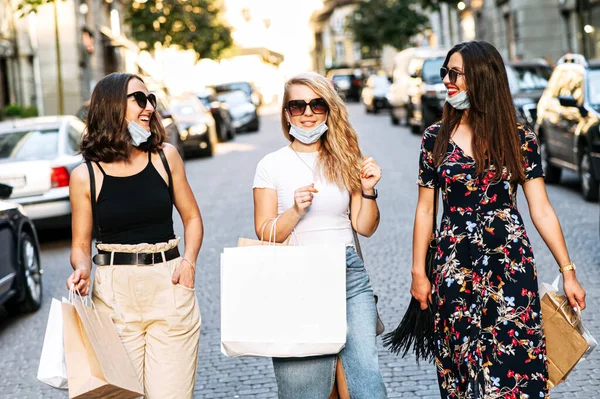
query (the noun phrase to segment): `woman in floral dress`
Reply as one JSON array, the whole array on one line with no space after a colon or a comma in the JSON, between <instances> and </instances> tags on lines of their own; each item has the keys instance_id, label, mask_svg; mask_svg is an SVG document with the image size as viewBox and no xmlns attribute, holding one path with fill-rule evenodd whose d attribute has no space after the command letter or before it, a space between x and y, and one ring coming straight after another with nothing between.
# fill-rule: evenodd
<instances>
[{"instance_id":1,"label":"woman in floral dress","mask_svg":"<svg viewBox=\"0 0 600 399\"><path fill-rule=\"evenodd\" d=\"M516 201L518 185L522 186L529 205L532 221L554 256L564 278L564 290L573 307L585 308L585 292L577 280L565 243L560 225L546 194L537 139L534 133L517 123L504 64L498 51L488 43L479 40L458 44L447 55L441 73L448 92L441 123L425 129L420 156L419 197L415 218L411 293L424 309L432 302L435 326L435 361L442 398L475 399L506 399L547 398L547 364L535 262L532 250ZM432 283L425 276L425 261L434 211L434 189L437 185L442 193L443 211Z\"/></svg>"}]
</instances>

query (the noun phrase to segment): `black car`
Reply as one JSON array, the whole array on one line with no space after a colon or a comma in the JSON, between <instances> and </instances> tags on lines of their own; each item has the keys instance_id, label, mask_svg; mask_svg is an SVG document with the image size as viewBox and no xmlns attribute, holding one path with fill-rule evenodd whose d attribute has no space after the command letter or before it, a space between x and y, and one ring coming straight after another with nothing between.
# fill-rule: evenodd
<instances>
[{"instance_id":1,"label":"black car","mask_svg":"<svg viewBox=\"0 0 600 399\"><path fill-rule=\"evenodd\" d=\"M213 89L208 88L196 94L196 95L206 108L209 109L215 121L218 138L221 143L233 139L236 134L236 130L233 126L233 119L227 105L217 100L216 93Z\"/></svg>"},{"instance_id":2,"label":"black car","mask_svg":"<svg viewBox=\"0 0 600 399\"><path fill-rule=\"evenodd\" d=\"M409 85L409 101L407 105L407 119L413 133L420 134L429 126L441 119L444 104L447 90L440 75L440 69L443 65L444 57L424 58L420 67L416 67L414 72L411 75L411 79Z\"/></svg>"},{"instance_id":3,"label":"black car","mask_svg":"<svg viewBox=\"0 0 600 399\"><path fill-rule=\"evenodd\" d=\"M520 124L526 125L533 129L537 118L537 104L547 86L553 69L543 61L537 62L533 61L531 62L513 62L506 65L507 74L510 88L517 115L517 119Z\"/></svg>"},{"instance_id":4,"label":"black car","mask_svg":"<svg viewBox=\"0 0 600 399\"><path fill-rule=\"evenodd\" d=\"M237 132L246 131L254 132L259 130L260 122L256 106L251 101L249 97L242 91L235 91L231 92L226 92L218 94L218 100L226 104L233 119L233 125Z\"/></svg>"},{"instance_id":5,"label":"black car","mask_svg":"<svg viewBox=\"0 0 600 399\"><path fill-rule=\"evenodd\" d=\"M562 169L567 167L580 175L583 197L589 201L596 201L599 195L600 177L600 61L588 62L583 56L576 54L567 54L560 59L538 104L536 129L541 144L542 160L547 183L556 183L560 181Z\"/></svg>"},{"instance_id":6,"label":"black car","mask_svg":"<svg viewBox=\"0 0 600 399\"><path fill-rule=\"evenodd\" d=\"M170 101L169 108L172 112L175 122L178 126L181 141L186 157L197 156L212 156L217 145L218 139L215 121L211 113L207 110L199 99L193 95L186 95L174 98Z\"/></svg>"},{"instance_id":7,"label":"black car","mask_svg":"<svg viewBox=\"0 0 600 399\"><path fill-rule=\"evenodd\" d=\"M11 312L18 312L23 313L36 311L40 308L42 300L42 272L40 268L39 245L36 230L32 222L25 214L22 207L15 203L4 201L12 194L12 186L0 184L0 305L4 305Z\"/></svg>"},{"instance_id":8,"label":"black car","mask_svg":"<svg viewBox=\"0 0 600 399\"><path fill-rule=\"evenodd\" d=\"M349 69L334 69L327 72L327 77L332 83L342 98L348 101L353 101L357 102L360 101L363 87L363 78L360 72Z\"/></svg>"},{"instance_id":9,"label":"black car","mask_svg":"<svg viewBox=\"0 0 600 399\"><path fill-rule=\"evenodd\" d=\"M233 82L225 83L214 86L214 90L215 90L217 94L236 91L241 91L245 93L254 105L258 108L263 104L263 97L259 90L252 83L244 81L240 81L238 82Z\"/></svg>"}]
</instances>

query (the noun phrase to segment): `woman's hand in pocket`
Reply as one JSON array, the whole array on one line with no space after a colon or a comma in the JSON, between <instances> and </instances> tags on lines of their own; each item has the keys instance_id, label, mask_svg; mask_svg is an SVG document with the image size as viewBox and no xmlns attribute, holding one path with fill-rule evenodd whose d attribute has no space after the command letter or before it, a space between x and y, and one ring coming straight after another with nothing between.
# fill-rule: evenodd
<instances>
[{"instance_id":1,"label":"woman's hand in pocket","mask_svg":"<svg viewBox=\"0 0 600 399\"><path fill-rule=\"evenodd\" d=\"M195 283L195 266L185 259L182 259L178 266L175 269L172 275L172 284L179 284L185 287L190 289L194 289Z\"/></svg>"},{"instance_id":2,"label":"woman's hand in pocket","mask_svg":"<svg viewBox=\"0 0 600 399\"><path fill-rule=\"evenodd\" d=\"M432 303L432 297L431 290L432 286L429 280L425 274L412 274L412 282L410 292L411 294L420 304L421 309L423 310L427 309L430 303Z\"/></svg>"}]
</instances>

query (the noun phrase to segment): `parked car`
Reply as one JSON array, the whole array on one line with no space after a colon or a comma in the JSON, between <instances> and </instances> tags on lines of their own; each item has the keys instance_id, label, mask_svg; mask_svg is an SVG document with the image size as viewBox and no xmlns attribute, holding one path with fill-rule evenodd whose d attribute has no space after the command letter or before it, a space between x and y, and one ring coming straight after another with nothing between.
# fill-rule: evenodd
<instances>
[{"instance_id":1,"label":"parked car","mask_svg":"<svg viewBox=\"0 0 600 399\"><path fill-rule=\"evenodd\" d=\"M570 169L580 174L583 197L590 202L598 199L600 182L600 61L587 61L583 56L576 54L567 54L560 59L538 104L536 129L541 144L542 160L547 183L556 183L560 181L562 168Z\"/></svg>"},{"instance_id":2,"label":"parked car","mask_svg":"<svg viewBox=\"0 0 600 399\"><path fill-rule=\"evenodd\" d=\"M179 129L180 137L184 152L187 157L195 155L206 156L212 156L218 140L215 121L210 112L205 108L200 100L195 95L188 95L172 99L170 103L170 109Z\"/></svg>"},{"instance_id":3,"label":"parked car","mask_svg":"<svg viewBox=\"0 0 600 399\"><path fill-rule=\"evenodd\" d=\"M196 94L196 95L207 109L209 109L215 121L217 130L218 139L222 142L232 140L236 134L236 130L233 126L233 119L227 105L217 100L215 89L207 88L206 89Z\"/></svg>"},{"instance_id":4,"label":"parked car","mask_svg":"<svg viewBox=\"0 0 600 399\"><path fill-rule=\"evenodd\" d=\"M40 308L42 300L42 271L40 267L39 245L36 230L33 223L27 216L22 206L17 203L7 200L12 194L12 186L0 183L0 305L6 306L8 310L23 313L36 311Z\"/></svg>"},{"instance_id":5,"label":"parked car","mask_svg":"<svg viewBox=\"0 0 600 399\"><path fill-rule=\"evenodd\" d=\"M228 106L231 115L233 119L233 126L237 132L246 131L254 132L259 130L260 126L260 122L256 106L252 103L247 95L241 91L235 91L231 92L226 92L218 94L217 99Z\"/></svg>"},{"instance_id":6,"label":"parked car","mask_svg":"<svg viewBox=\"0 0 600 399\"><path fill-rule=\"evenodd\" d=\"M543 92L547 86L553 69L544 61L533 61L531 62L512 62L506 64L507 74L512 95L517 114L517 119L519 123L526 125L533 129L537 116L537 104Z\"/></svg>"},{"instance_id":7,"label":"parked car","mask_svg":"<svg viewBox=\"0 0 600 399\"><path fill-rule=\"evenodd\" d=\"M259 90L252 83L243 81L233 82L225 83L214 86L214 89L218 94L227 92L240 91L244 92L250 99L253 104L258 108L263 104L263 97Z\"/></svg>"},{"instance_id":8,"label":"parked car","mask_svg":"<svg viewBox=\"0 0 600 399\"><path fill-rule=\"evenodd\" d=\"M367 80L361 94L362 101L365 106L365 110L368 114L369 112L378 113L380 110L389 108L389 103L386 96L391 84L389 78L384 75L371 75Z\"/></svg>"},{"instance_id":9,"label":"parked car","mask_svg":"<svg viewBox=\"0 0 600 399\"><path fill-rule=\"evenodd\" d=\"M429 126L441 119L446 96L447 88L443 83L440 74L440 69L443 65L445 57L437 57L423 59L421 66L411 75L411 80L409 83L409 98L406 106L406 117L409 125L413 133L420 134Z\"/></svg>"},{"instance_id":10,"label":"parked car","mask_svg":"<svg viewBox=\"0 0 600 399\"><path fill-rule=\"evenodd\" d=\"M34 221L37 227L65 227L70 226L71 207L69 199L69 181L72 170L82 162L82 157L78 152L85 125L81 120L73 116L50 116L0 122L0 182L14 187L10 199L22 205L30 218Z\"/></svg>"},{"instance_id":11,"label":"parked car","mask_svg":"<svg viewBox=\"0 0 600 399\"><path fill-rule=\"evenodd\" d=\"M398 53L394 58L394 67L392 75L392 84L388 92L387 98L390 104L390 109L391 123L396 126L402 121L409 126L412 109L411 98L415 91L415 87L421 83L421 78L424 60L434 58L438 59L446 56L447 50L427 48L409 48ZM439 77L439 70L435 72ZM432 74L432 79L436 79Z\"/></svg>"},{"instance_id":12,"label":"parked car","mask_svg":"<svg viewBox=\"0 0 600 399\"><path fill-rule=\"evenodd\" d=\"M334 69L327 72L327 77L332 83L340 95L347 101L360 101L363 86L362 75L359 70L345 69Z\"/></svg>"}]
</instances>

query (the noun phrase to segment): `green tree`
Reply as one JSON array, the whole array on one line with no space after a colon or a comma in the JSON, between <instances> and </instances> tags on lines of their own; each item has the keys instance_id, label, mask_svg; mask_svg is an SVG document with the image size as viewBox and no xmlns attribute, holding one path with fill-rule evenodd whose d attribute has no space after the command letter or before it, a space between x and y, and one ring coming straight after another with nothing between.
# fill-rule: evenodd
<instances>
[{"instance_id":1,"label":"green tree","mask_svg":"<svg viewBox=\"0 0 600 399\"><path fill-rule=\"evenodd\" d=\"M348 26L357 42L369 53L373 55L379 54L384 45L389 45L398 49L402 49L408 46L411 37L423 31L427 26L428 18L417 10L413 0L360 0L355 10L349 17Z\"/></svg>"},{"instance_id":2,"label":"green tree","mask_svg":"<svg viewBox=\"0 0 600 399\"><path fill-rule=\"evenodd\" d=\"M220 10L215 0L149 0L143 4L131 0L129 7L129 12L126 21L131 27L133 38L151 49L157 41L165 46L177 45L185 49L192 49L203 58L217 58L232 45L231 30L220 21Z\"/></svg>"}]
</instances>

